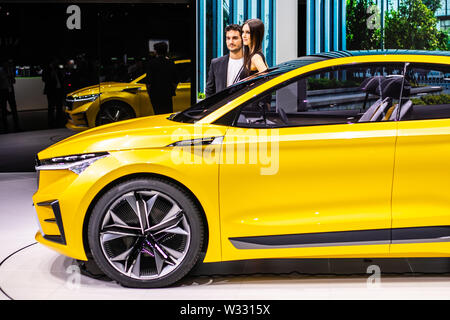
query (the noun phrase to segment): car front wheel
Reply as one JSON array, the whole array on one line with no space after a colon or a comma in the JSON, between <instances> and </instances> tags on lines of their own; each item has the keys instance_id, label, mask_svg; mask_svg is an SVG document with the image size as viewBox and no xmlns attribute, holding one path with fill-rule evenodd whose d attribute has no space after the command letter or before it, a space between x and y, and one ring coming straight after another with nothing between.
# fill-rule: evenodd
<instances>
[{"instance_id":1,"label":"car front wheel","mask_svg":"<svg viewBox=\"0 0 450 320\"><path fill-rule=\"evenodd\" d=\"M95 125L98 126L116 122L131 119L136 117L135 113L131 106L127 105L127 104L120 101L110 101L102 105L98 114L95 121Z\"/></svg>"},{"instance_id":2,"label":"car front wheel","mask_svg":"<svg viewBox=\"0 0 450 320\"><path fill-rule=\"evenodd\" d=\"M179 280L189 272L199 259L204 237L203 224L200 211L188 193L174 183L158 179L135 178L121 183L113 187L102 196L93 209L88 228L88 239L92 254L96 263L105 274L114 280L127 287L164 287L172 284Z\"/></svg>"}]
</instances>

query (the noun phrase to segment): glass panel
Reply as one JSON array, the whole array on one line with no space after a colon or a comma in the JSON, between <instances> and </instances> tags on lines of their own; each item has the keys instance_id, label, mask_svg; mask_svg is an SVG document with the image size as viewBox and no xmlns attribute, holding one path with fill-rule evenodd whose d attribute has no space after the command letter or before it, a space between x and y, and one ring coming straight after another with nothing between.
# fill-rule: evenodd
<instances>
[{"instance_id":1,"label":"glass panel","mask_svg":"<svg viewBox=\"0 0 450 320\"><path fill-rule=\"evenodd\" d=\"M350 66L333 69L328 69L302 77L296 81L288 83L257 98L243 108L237 122L237 126L252 127L267 127L304 126L334 124L344 124L362 122L389 121L395 120L395 112L401 92L403 81L403 64L379 65L373 65Z\"/></svg>"},{"instance_id":2,"label":"glass panel","mask_svg":"<svg viewBox=\"0 0 450 320\"><path fill-rule=\"evenodd\" d=\"M188 4L145 4L83 3L82 4L54 3L2 3L0 10L0 79L5 79L5 88L0 88L0 132L18 130L36 130L68 127L72 130L79 131L95 126L98 114L105 102L120 100L118 93L125 89L124 85L136 80L126 99L121 101L122 106L127 105L127 116L147 115L153 113L145 86L146 80L140 78L145 72L145 66L151 56L149 52L157 42L167 42L169 47L168 56L174 60L193 58L192 46L194 34L192 23L192 10ZM182 103L174 108L181 111L190 105L190 86L184 86L181 94L174 97L174 104ZM180 81L190 84L189 68L179 65Z\"/></svg>"},{"instance_id":3,"label":"glass panel","mask_svg":"<svg viewBox=\"0 0 450 320\"><path fill-rule=\"evenodd\" d=\"M65 98L67 94L83 87L98 84L97 5L93 4L31 3L7 3L1 4L0 17L0 59L0 74L6 71L8 88L0 93L1 114L0 132L18 130L25 131L64 127L67 120L64 110ZM81 114L76 117L81 123L86 124L85 117ZM5 113L8 107L10 113Z\"/></svg>"},{"instance_id":4,"label":"glass panel","mask_svg":"<svg viewBox=\"0 0 450 320\"><path fill-rule=\"evenodd\" d=\"M408 100L408 104L403 105L400 120L416 120L433 119L450 118L450 66L438 65L414 64L409 67L407 73L407 79L411 84L411 91Z\"/></svg>"}]
</instances>

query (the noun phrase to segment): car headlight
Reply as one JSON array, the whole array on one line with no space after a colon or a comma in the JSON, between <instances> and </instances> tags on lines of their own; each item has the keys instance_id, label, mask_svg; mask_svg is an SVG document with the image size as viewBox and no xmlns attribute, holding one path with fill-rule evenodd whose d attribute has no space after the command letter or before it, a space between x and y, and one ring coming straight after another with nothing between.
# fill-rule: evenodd
<instances>
[{"instance_id":1,"label":"car headlight","mask_svg":"<svg viewBox=\"0 0 450 320\"><path fill-rule=\"evenodd\" d=\"M92 102L96 100L101 94L90 94L92 95L87 95L76 97L71 97L67 99L70 102Z\"/></svg>"},{"instance_id":2,"label":"car headlight","mask_svg":"<svg viewBox=\"0 0 450 320\"><path fill-rule=\"evenodd\" d=\"M93 163L98 160L103 158L109 156L109 153L105 152L99 153L92 153L76 155L72 155L52 158L43 160L39 160L35 168L37 171L48 170L70 170L76 174L80 174L86 169Z\"/></svg>"}]
</instances>

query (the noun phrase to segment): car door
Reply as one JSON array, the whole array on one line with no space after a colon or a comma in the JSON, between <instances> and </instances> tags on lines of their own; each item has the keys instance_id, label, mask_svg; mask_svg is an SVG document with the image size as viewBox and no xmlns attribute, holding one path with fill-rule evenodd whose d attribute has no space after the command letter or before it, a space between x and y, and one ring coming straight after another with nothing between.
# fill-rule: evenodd
<instances>
[{"instance_id":1,"label":"car door","mask_svg":"<svg viewBox=\"0 0 450 320\"><path fill-rule=\"evenodd\" d=\"M347 66L319 71L305 76L270 90L243 105L233 126L227 131L223 144L219 180L223 259L329 256L347 257L369 255L374 256L387 254L389 250L391 219L391 196L397 123L391 120L388 111L393 108L393 101L383 102L387 97L366 91L364 80L374 79L379 82L379 75L398 75L402 69L402 65L373 65Z\"/></svg>"},{"instance_id":2,"label":"car door","mask_svg":"<svg viewBox=\"0 0 450 320\"><path fill-rule=\"evenodd\" d=\"M408 67L407 79L411 85L410 93L406 94L400 117L396 153L393 189L392 245L391 250L392 254L407 255L441 255L450 253L450 186L450 96L449 67L450 59L442 59L442 64L412 64Z\"/></svg>"}]
</instances>

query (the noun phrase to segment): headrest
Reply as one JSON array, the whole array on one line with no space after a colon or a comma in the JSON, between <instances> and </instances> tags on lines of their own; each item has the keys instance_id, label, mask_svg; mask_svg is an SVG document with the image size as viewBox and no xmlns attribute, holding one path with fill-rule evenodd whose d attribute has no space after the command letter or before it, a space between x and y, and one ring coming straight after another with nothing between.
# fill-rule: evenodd
<instances>
[{"instance_id":1,"label":"headrest","mask_svg":"<svg viewBox=\"0 0 450 320\"><path fill-rule=\"evenodd\" d=\"M403 76L376 76L365 79L360 86L361 90L367 93L377 95L383 98L390 97L395 99L399 99L403 81ZM411 87L409 82L406 79L403 90L403 97L410 95L410 91Z\"/></svg>"}]
</instances>

